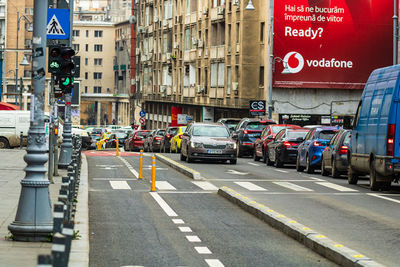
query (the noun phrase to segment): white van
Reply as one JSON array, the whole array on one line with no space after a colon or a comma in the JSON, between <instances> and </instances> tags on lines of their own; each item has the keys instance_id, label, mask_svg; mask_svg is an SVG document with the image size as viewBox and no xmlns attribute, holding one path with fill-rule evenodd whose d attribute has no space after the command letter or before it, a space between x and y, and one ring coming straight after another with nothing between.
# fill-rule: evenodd
<instances>
[{"instance_id":1,"label":"white van","mask_svg":"<svg viewBox=\"0 0 400 267\"><path fill-rule=\"evenodd\" d=\"M20 145L20 132L22 132L25 140L24 145L26 145L26 139L30 125L30 111L21 111L17 110L13 111L6 110L2 110L0 113L0 149L6 148L10 148L15 147Z\"/></svg>"}]
</instances>

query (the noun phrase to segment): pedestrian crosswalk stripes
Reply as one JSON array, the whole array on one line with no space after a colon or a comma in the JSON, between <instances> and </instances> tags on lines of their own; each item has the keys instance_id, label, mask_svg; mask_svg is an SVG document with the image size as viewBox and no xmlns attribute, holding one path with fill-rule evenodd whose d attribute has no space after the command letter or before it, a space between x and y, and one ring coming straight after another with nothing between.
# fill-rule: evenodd
<instances>
[{"instance_id":1,"label":"pedestrian crosswalk stripes","mask_svg":"<svg viewBox=\"0 0 400 267\"><path fill-rule=\"evenodd\" d=\"M170 182L164 181L156 181L156 188L160 190L176 190L176 188L169 183Z\"/></svg>"},{"instance_id":2,"label":"pedestrian crosswalk stripes","mask_svg":"<svg viewBox=\"0 0 400 267\"><path fill-rule=\"evenodd\" d=\"M295 191L314 191L314 190L300 186L290 182L274 182L274 184L280 185L280 186L288 188Z\"/></svg>"},{"instance_id":3,"label":"pedestrian crosswalk stripes","mask_svg":"<svg viewBox=\"0 0 400 267\"><path fill-rule=\"evenodd\" d=\"M193 181L192 183L204 190L213 191L217 191L218 189L218 187L217 187L211 183L210 182L202 181Z\"/></svg>"},{"instance_id":4,"label":"pedestrian crosswalk stripes","mask_svg":"<svg viewBox=\"0 0 400 267\"><path fill-rule=\"evenodd\" d=\"M235 184L236 184L251 191L266 191L268 190L255 184L250 182L235 182Z\"/></svg>"},{"instance_id":5,"label":"pedestrian crosswalk stripes","mask_svg":"<svg viewBox=\"0 0 400 267\"><path fill-rule=\"evenodd\" d=\"M113 189L122 190L120 189L130 190L131 188L127 182L125 181L109 181L110 184Z\"/></svg>"},{"instance_id":6,"label":"pedestrian crosswalk stripes","mask_svg":"<svg viewBox=\"0 0 400 267\"><path fill-rule=\"evenodd\" d=\"M327 182L319 182L315 183L329 188L330 188L343 192L357 192L358 190L353 189L346 187L331 183Z\"/></svg>"}]
</instances>

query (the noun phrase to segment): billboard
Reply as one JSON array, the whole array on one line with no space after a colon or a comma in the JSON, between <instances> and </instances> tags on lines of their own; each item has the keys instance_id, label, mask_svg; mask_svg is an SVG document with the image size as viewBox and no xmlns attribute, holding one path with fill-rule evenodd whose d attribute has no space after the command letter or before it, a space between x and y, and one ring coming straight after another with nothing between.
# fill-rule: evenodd
<instances>
[{"instance_id":1,"label":"billboard","mask_svg":"<svg viewBox=\"0 0 400 267\"><path fill-rule=\"evenodd\" d=\"M351 89L362 89L372 70L376 68L392 65L393 43L393 0L284 0L274 0L274 44L273 49L275 69L273 80L274 87L293 88L328 88Z\"/></svg>"}]
</instances>

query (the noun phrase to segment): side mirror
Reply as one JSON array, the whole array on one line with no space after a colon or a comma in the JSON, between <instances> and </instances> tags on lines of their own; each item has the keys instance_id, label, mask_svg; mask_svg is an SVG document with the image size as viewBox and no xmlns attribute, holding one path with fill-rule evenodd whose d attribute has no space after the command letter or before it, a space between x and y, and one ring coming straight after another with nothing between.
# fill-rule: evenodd
<instances>
[{"instance_id":1,"label":"side mirror","mask_svg":"<svg viewBox=\"0 0 400 267\"><path fill-rule=\"evenodd\" d=\"M269 140L273 140L275 138L271 135L270 135L266 138Z\"/></svg>"},{"instance_id":2,"label":"side mirror","mask_svg":"<svg viewBox=\"0 0 400 267\"><path fill-rule=\"evenodd\" d=\"M184 134L183 132L183 136L184 136L188 137L189 135L189 134L185 132Z\"/></svg>"},{"instance_id":3,"label":"side mirror","mask_svg":"<svg viewBox=\"0 0 400 267\"><path fill-rule=\"evenodd\" d=\"M232 139L238 139L238 134L235 132L233 132L232 135Z\"/></svg>"}]
</instances>

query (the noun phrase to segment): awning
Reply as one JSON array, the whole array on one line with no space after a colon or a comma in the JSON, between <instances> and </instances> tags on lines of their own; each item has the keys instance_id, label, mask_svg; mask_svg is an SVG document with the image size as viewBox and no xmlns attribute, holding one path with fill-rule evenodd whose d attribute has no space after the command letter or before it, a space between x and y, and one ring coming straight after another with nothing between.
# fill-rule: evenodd
<instances>
[{"instance_id":1,"label":"awning","mask_svg":"<svg viewBox=\"0 0 400 267\"><path fill-rule=\"evenodd\" d=\"M19 106L11 104L4 102L0 102L0 110L18 110L20 109Z\"/></svg>"}]
</instances>

